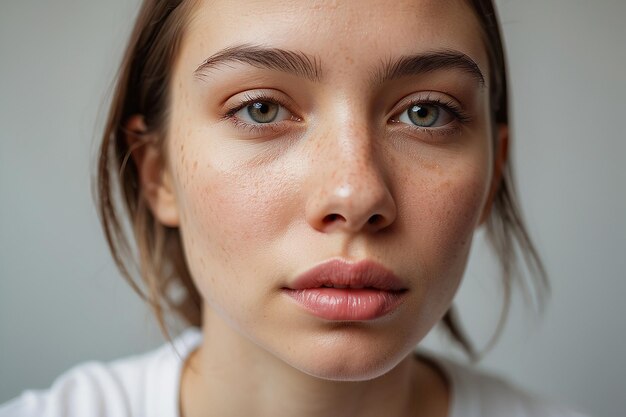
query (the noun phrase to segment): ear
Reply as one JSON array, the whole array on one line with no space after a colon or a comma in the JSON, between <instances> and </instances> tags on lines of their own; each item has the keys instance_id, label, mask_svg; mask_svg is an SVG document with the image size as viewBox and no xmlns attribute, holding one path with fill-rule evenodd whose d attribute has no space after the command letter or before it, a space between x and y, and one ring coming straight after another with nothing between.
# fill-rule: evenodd
<instances>
[{"instance_id":1,"label":"ear","mask_svg":"<svg viewBox=\"0 0 626 417\"><path fill-rule=\"evenodd\" d=\"M126 123L126 140L133 159L137 167L139 176L141 195L147 202L155 218L165 226L174 227L179 226L179 212L173 185L172 177L162 157L162 152L157 145L156 137L148 131L143 116L139 115L132 115Z\"/></svg>"},{"instance_id":2,"label":"ear","mask_svg":"<svg viewBox=\"0 0 626 417\"><path fill-rule=\"evenodd\" d=\"M480 220L481 226L486 221L490 214L496 194L500 187L503 177L508 157L509 131L508 125L504 124L497 125L497 140L493 162L493 171L490 189Z\"/></svg>"}]
</instances>

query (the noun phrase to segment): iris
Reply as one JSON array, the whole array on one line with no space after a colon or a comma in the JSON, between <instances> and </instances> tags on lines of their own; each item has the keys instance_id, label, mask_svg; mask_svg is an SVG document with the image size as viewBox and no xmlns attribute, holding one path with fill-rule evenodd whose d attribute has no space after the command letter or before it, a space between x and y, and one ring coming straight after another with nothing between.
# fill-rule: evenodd
<instances>
[{"instance_id":1,"label":"iris","mask_svg":"<svg viewBox=\"0 0 626 417\"><path fill-rule=\"evenodd\" d=\"M278 114L279 110L279 105L275 103L267 102L256 102L247 106L247 112L252 120L258 123L269 123L273 122L276 118Z\"/></svg>"},{"instance_id":2,"label":"iris","mask_svg":"<svg viewBox=\"0 0 626 417\"><path fill-rule=\"evenodd\" d=\"M407 109L407 114L411 122L417 126L424 127L431 127L436 124L439 118L440 112L439 107L433 105L423 104L416 104Z\"/></svg>"}]
</instances>

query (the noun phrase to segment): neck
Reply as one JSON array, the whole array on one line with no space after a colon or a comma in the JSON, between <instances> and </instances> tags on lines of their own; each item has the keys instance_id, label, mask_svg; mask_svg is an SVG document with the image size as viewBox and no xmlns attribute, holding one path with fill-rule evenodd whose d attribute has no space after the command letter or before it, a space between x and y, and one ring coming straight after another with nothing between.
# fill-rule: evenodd
<instances>
[{"instance_id":1,"label":"neck","mask_svg":"<svg viewBox=\"0 0 626 417\"><path fill-rule=\"evenodd\" d=\"M364 417L384 415L390 417L446 416L448 399L445 382L432 368L417 361L411 354L389 372L377 378L359 382L331 381L311 376L292 367L232 329L229 325L214 314L204 314L203 344L190 357L185 365L181 385L181 417L196 417L209 415L230 416L250 415L261 417L291 416L312 417Z\"/></svg>"}]
</instances>

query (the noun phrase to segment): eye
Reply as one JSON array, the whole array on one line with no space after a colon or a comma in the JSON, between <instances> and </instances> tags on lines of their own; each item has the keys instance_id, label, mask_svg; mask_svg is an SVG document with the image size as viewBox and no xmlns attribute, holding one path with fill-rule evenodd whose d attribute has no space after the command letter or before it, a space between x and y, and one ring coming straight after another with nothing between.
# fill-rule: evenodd
<instances>
[{"instance_id":1,"label":"eye","mask_svg":"<svg viewBox=\"0 0 626 417\"><path fill-rule=\"evenodd\" d=\"M245 123L254 124L265 124L285 120L290 118L290 113L280 104L267 100L255 100L257 101L250 102L234 113L234 116Z\"/></svg>"},{"instance_id":2,"label":"eye","mask_svg":"<svg viewBox=\"0 0 626 417\"><path fill-rule=\"evenodd\" d=\"M397 119L400 122L411 124L418 127L427 128L440 127L446 125L454 120L454 116L439 104L425 103L413 103L406 110L401 113Z\"/></svg>"}]
</instances>

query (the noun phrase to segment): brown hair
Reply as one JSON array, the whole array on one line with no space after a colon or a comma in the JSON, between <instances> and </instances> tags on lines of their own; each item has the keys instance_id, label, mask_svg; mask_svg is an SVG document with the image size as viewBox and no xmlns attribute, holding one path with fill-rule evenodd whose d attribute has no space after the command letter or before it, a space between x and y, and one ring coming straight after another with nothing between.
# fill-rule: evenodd
<instances>
[{"instance_id":1,"label":"brown hair","mask_svg":"<svg viewBox=\"0 0 626 417\"><path fill-rule=\"evenodd\" d=\"M156 133L163 143L168 122L169 96L172 71L195 0L144 0L140 10L121 65L99 153L97 180L98 209L105 235L113 257L122 274L138 294L150 305L165 335L169 338L165 319L167 310L177 313L190 325L202 326L201 297L195 287L185 260L179 230L161 225L152 214L141 191L137 167L134 162L126 138L125 124L131 116L139 114L143 116L150 133ZM512 284L517 279L525 290L530 290L517 272L519 251L533 276L532 286L541 306L548 285L544 268L524 225L516 199L511 164L508 163L494 198L493 207L487 222L487 236L500 261L504 286L504 309L493 342L501 329L508 310ZM470 0L469 4L475 12L482 29L484 41L489 57L491 79L490 94L495 148L497 144L497 124L509 124L507 76L499 23L491 0ZM474 359L478 357L461 329L452 306L442 320L454 340ZM135 280L137 274L141 279Z\"/></svg>"}]
</instances>

